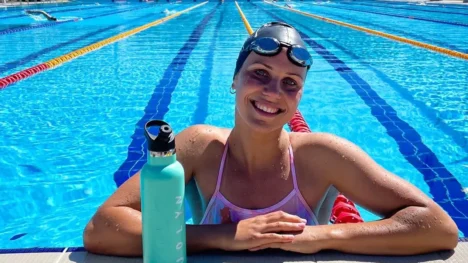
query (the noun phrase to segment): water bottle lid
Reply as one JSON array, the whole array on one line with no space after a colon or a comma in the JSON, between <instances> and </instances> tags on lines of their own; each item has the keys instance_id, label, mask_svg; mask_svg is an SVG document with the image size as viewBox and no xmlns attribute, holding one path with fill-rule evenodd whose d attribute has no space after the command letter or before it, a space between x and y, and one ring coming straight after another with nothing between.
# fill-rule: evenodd
<instances>
[{"instance_id":1,"label":"water bottle lid","mask_svg":"<svg viewBox=\"0 0 468 263\"><path fill-rule=\"evenodd\" d=\"M175 136L172 129L169 124L161 120L150 120L145 125L145 135L148 141L148 150L154 152L167 152L175 149ZM154 135L148 131L148 127L159 126L159 135Z\"/></svg>"}]
</instances>

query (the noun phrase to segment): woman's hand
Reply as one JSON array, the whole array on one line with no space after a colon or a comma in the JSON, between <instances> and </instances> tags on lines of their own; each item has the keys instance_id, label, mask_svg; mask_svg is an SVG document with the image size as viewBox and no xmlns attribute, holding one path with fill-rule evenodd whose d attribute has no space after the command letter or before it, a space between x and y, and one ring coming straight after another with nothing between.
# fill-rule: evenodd
<instances>
[{"instance_id":1,"label":"woman's hand","mask_svg":"<svg viewBox=\"0 0 468 263\"><path fill-rule=\"evenodd\" d=\"M233 235L228 237L223 247L224 250L233 251L245 250L277 243L281 244L294 242L295 235L286 232L294 232L301 231L305 228L306 220L294 215L289 214L281 211L279 211L243 220L236 224Z\"/></svg>"},{"instance_id":2,"label":"woman's hand","mask_svg":"<svg viewBox=\"0 0 468 263\"><path fill-rule=\"evenodd\" d=\"M321 226L307 226L303 231L295 235L294 239L290 242L286 243L284 242L270 243L249 249L251 251L256 251L268 248L272 248L281 249L287 251L300 253L307 254L311 254L319 252L323 249L323 244L325 241L321 233L323 232Z\"/></svg>"}]
</instances>

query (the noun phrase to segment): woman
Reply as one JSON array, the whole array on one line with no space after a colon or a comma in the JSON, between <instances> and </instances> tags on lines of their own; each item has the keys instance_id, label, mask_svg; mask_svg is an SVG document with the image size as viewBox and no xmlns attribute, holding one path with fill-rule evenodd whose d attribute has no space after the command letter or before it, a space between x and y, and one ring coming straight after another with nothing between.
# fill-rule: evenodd
<instances>
[{"instance_id":1,"label":"woman","mask_svg":"<svg viewBox=\"0 0 468 263\"><path fill-rule=\"evenodd\" d=\"M359 148L348 141L330 134L316 133L287 133L283 128L293 115L300 101L307 72L311 64L311 58L301 37L295 29L284 23L273 22L263 26L247 39L239 55L231 89L236 101L235 127L231 130L204 125L198 125L187 128L176 136L178 159L184 167L189 201L196 225L187 225L187 248L189 253L215 249L233 251L275 248L302 253L314 253L325 249L364 254L409 255L454 248L457 244L458 234L457 226L441 208L417 188L381 167ZM87 226L84 233L84 245L88 251L101 254L128 256L142 255L142 237L139 174L136 174L121 186L98 210ZM380 221L362 223L330 225L317 221L317 214L322 210L328 213L325 218L330 216L331 203L324 202L328 192L333 186L358 204L383 217Z\"/></svg>"}]
</instances>

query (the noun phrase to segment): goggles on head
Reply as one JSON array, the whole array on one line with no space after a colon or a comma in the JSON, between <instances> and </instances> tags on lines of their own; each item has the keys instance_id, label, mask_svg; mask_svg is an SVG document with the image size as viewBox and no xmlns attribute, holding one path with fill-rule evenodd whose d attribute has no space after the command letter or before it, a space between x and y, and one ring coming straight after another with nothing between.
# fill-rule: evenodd
<instances>
[{"instance_id":1,"label":"goggles on head","mask_svg":"<svg viewBox=\"0 0 468 263\"><path fill-rule=\"evenodd\" d=\"M309 52L305 48L298 45L293 45L281 42L274 38L270 37L262 37L254 40L246 49L248 51L252 50L259 55L266 56L272 56L276 55L281 52L281 47L288 47L287 55L289 60L296 65L302 67L307 67L308 70L312 64L312 58Z\"/></svg>"}]
</instances>

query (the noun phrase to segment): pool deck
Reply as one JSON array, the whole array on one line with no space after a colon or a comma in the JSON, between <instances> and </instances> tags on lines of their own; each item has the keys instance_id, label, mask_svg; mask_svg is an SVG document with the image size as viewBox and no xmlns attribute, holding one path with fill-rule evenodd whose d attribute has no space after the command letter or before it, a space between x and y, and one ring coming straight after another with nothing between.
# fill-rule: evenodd
<instances>
[{"instance_id":1,"label":"pool deck","mask_svg":"<svg viewBox=\"0 0 468 263\"><path fill-rule=\"evenodd\" d=\"M0 8L17 7L39 6L43 5L54 4L68 3L70 1L68 0L56 0L36 2L30 1L32 2L23 2L19 1L11 2L5 2L2 0L0 0ZM92 4L91 1L90 4Z\"/></svg>"},{"instance_id":2,"label":"pool deck","mask_svg":"<svg viewBox=\"0 0 468 263\"><path fill-rule=\"evenodd\" d=\"M402 2L407 3L411 2L416 4L420 3L418 4L425 3L421 5L423 5L427 4L432 5L468 5L468 0L383 0L383 2ZM377 4L380 1L376 1Z\"/></svg>"},{"instance_id":3,"label":"pool deck","mask_svg":"<svg viewBox=\"0 0 468 263\"><path fill-rule=\"evenodd\" d=\"M220 252L195 255L188 258L188 263L261 263L265 262L274 263L314 263L318 262L329 263L377 262L382 263L414 263L418 262L435 263L441 263L445 262L454 263L464 263L468 262L468 242L459 242L457 248L453 251L434 253L417 256L403 257L393 257L371 256L354 255L335 252L322 252L311 255L290 254L278 251L267 251L252 253L228 253ZM65 249L63 252L51 253L47 252L35 253L22 253L0 254L0 263L141 263L144 261L140 258L129 258L100 256L85 252L80 249L72 249L72 252L67 252L71 249Z\"/></svg>"}]
</instances>

